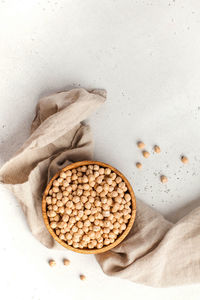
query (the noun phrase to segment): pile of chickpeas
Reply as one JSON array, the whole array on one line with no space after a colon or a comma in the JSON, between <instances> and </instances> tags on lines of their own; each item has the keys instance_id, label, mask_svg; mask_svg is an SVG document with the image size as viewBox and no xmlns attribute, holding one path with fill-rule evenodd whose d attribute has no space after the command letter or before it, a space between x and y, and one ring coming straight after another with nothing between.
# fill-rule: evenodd
<instances>
[{"instance_id":1,"label":"pile of chickpeas","mask_svg":"<svg viewBox=\"0 0 200 300\"><path fill-rule=\"evenodd\" d=\"M109 168L104 168L97 165L85 165L77 168L61 172L56 180L54 180L46 198L47 208L47 215L49 219L50 226L58 237L69 245L75 248L86 249L99 249L112 243L124 232L131 217L131 196L128 191L127 186L120 176L119 176Z\"/></svg>"}]
</instances>

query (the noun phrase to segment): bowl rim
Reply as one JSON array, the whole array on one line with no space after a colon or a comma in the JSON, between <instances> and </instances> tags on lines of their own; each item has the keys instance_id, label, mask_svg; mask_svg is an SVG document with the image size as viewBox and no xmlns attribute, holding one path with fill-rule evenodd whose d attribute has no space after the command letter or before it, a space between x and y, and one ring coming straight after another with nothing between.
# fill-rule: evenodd
<instances>
[{"instance_id":1,"label":"bowl rim","mask_svg":"<svg viewBox=\"0 0 200 300\"><path fill-rule=\"evenodd\" d=\"M136 200L134 192L131 185L126 177L118 170L112 166L103 162L97 161L92 161L83 160L85 161L80 161L73 163L70 164L59 170L52 178L47 185L44 191L42 199L42 213L44 222L49 232L54 239L55 240L64 247L75 252L85 254L97 254L105 252L109 250L110 250L118 245L123 241L130 231L134 223L136 215ZM126 184L129 192L131 196L132 204L131 218L130 219L126 228L122 234L111 244L103 247L99 249L83 249L75 248L69 245L59 238L54 231L50 226L48 217L46 211L46 197L52 185L52 182L59 176L62 171L65 171L80 167L81 166L88 165L98 165L104 167L109 168L122 178Z\"/></svg>"}]
</instances>

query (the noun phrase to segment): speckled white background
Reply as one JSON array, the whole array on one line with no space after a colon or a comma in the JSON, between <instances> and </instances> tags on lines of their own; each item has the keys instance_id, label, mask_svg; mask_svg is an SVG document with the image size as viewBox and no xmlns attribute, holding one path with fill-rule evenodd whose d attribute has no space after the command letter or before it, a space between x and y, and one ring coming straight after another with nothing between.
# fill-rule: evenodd
<instances>
[{"instance_id":1,"label":"speckled white background","mask_svg":"<svg viewBox=\"0 0 200 300\"><path fill-rule=\"evenodd\" d=\"M106 104L90 118L96 143L95 150L95 158L116 166L127 176L133 185L137 197L154 207L174 222L199 204L200 188L199 182L200 178L200 41L200 0L137 1L131 0L118 1L76 0L50 1L0 0L0 7L0 162L0 166L12 155L27 138L38 98L49 93L73 87L104 88L108 90L108 99ZM1 299L39 300L54 299L119 299L124 298L147 299L197 300L200 294L200 285L166 289L156 289L145 287L103 275L93 256L84 256L65 251L57 252L46 249L33 238L27 226L22 212L18 204L10 193L1 186L0 191L1 204L0 217L1 239ZM149 159L145 160L136 146L137 139L142 139L151 155ZM55 258L59 265L54 269L50 269L46 263L49 257ZM71 266L67 269L62 266L61 259L65 256L71 259ZM161 146L162 153L158 155L152 153L152 148L155 143ZM180 154L188 155L189 165L183 165L180 161ZM159 180L160 174L165 174L169 180L166 185L162 185ZM87 275L87 282L80 282L78 276L81 271ZM135 168L135 161L143 162L143 169L139 170Z\"/></svg>"}]
</instances>

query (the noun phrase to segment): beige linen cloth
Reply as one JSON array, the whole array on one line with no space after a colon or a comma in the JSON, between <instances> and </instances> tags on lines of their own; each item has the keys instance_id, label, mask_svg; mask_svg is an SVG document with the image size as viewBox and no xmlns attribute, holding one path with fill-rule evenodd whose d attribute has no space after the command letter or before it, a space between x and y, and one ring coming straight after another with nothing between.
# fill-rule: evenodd
<instances>
[{"instance_id":1,"label":"beige linen cloth","mask_svg":"<svg viewBox=\"0 0 200 300\"><path fill-rule=\"evenodd\" d=\"M41 243L50 248L55 248L57 243L52 238L45 227L42 216L41 206L42 194L49 179L61 168L75 161L92 159L93 153L93 142L90 127L82 122L106 100L105 90L96 90L89 92L83 89L75 89L68 91L62 92L41 99L37 105L36 116L32 124L31 135L15 156L0 169L0 181L10 189L19 201L26 216L28 224L33 234ZM200 207L194 210L175 224L169 222L157 212L141 202L137 200L137 213L134 225L126 239L114 249L103 254L96 255L97 260L106 274L128 279L134 282L152 286L161 287L194 283L200 282Z\"/></svg>"}]
</instances>

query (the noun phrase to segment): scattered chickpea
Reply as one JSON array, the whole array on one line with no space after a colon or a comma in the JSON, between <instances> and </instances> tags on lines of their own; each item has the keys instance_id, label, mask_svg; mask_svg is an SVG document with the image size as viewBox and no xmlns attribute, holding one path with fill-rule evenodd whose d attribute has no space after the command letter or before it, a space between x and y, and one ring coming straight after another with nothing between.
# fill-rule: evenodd
<instances>
[{"instance_id":1,"label":"scattered chickpea","mask_svg":"<svg viewBox=\"0 0 200 300\"><path fill-rule=\"evenodd\" d=\"M141 169L142 168L142 164L139 162L137 162L136 165L137 168Z\"/></svg>"},{"instance_id":2,"label":"scattered chickpea","mask_svg":"<svg viewBox=\"0 0 200 300\"><path fill-rule=\"evenodd\" d=\"M49 265L52 267L56 266L56 264L55 260L51 260L53 259L49 260Z\"/></svg>"},{"instance_id":3,"label":"scattered chickpea","mask_svg":"<svg viewBox=\"0 0 200 300\"><path fill-rule=\"evenodd\" d=\"M63 263L65 266L69 266L70 262L70 260L65 258L63 259Z\"/></svg>"},{"instance_id":4,"label":"scattered chickpea","mask_svg":"<svg viewBox=\"0 0 200 300\"><path fill-rule=\"evenodd\" d=\"M145 158L148 158L150 155L151 154L147 151L145 149L142 153Z\"/></svg>"},{"instance_id":5,"label":"scattered chickpea","mask_svg":"<svg viewBox=\"0 0 200 300\"><path fill-rule=\"evenodd\" d=\"M182 163L187 164L189 161L187 157L186 156L182 156L181 159Z\"/></svg>"},{"instance_id":6,"label":"scattered chickpea","mask_svg":"<svg viewBox=\"0 0 200 300\"><path fill-rule=\"evenodd\" d=\"M86 276L82 274L81 273L80 278L82 281L86 280Z\"/></svg>"},{"instance_id":7,"label":"scattered chickpea","mask_svg":"<svg viewBox=\"0 0 200 300\"><path fill-rule=\"evenodd\" d=\"M154 146L154 150L156 153L160 153L161 151L160 147L156 145Z\"/></svg>"},{"instance_id":8,"label":"scattered chickpea","mask_svg":"<svg viewBox=\"0 0 200 300\"><path fill-rule=\"evenodd\" d=\"M160 179L162 183L166 183L168 180L168 179L165 175L161 175L160 178Z\"/></svg>"},{"instance_id":9,"label":"scattered chickpea","mask_svg":"<svg viewBox=\"0 0 200 300\"><path fill-rule=\"evenodd\" d=\"M142 141L138 141L137 144L138 148L142 149L146 146L145 145Z\"/></svg>"}]
</instances>

